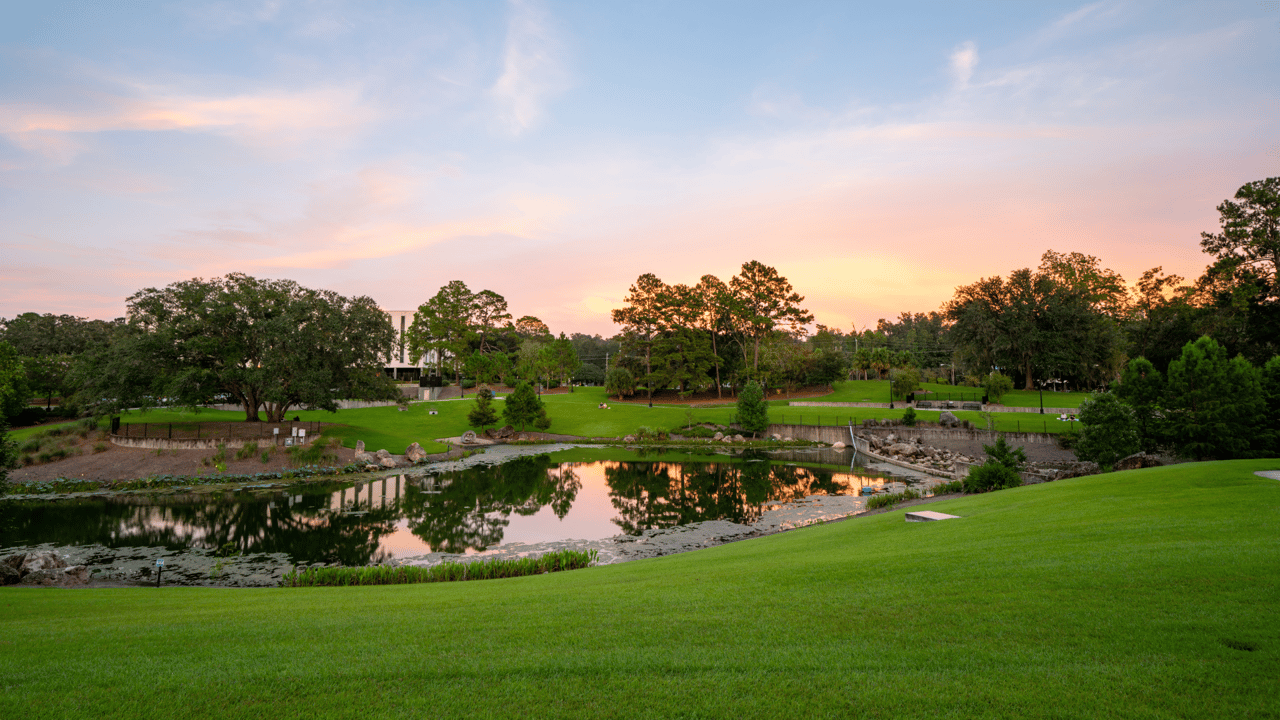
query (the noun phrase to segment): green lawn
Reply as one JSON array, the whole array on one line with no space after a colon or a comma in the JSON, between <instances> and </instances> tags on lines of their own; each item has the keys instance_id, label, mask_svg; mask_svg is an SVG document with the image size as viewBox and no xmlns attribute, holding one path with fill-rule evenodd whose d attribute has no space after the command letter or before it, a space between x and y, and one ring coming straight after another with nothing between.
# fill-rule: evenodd
<instances>
[{"instance_id":1,"label":"green lawn","mask_svg":"<svg viewBox=\"0 0 1280 720\"><path fill-rule=\"evenodd\" d=\"M1268 460L1183 465L1081 478L941 502L929 507L964 519L935 523L904 523L902 510L663 558L537 577L453 584L288 590L126 589L74 591L7 588L0 590L0 664L6 717L215 717L264 718L395 717L824 718L829 717L1276 718L1275 680L1280 659L1280 482L1252 476L1252 470L1280 468L1280 461Z\"/></svg>"},{"instance_id":2,"label":"green lawn","mask_svg":"<svg viewBox=\"0 0 1280 720\"><path fill-rule=\"evenodd\" d=\"M852 380L834 383L832 394L808 400L817 401L864 402L889 402L888 380ZM934 393L933 397L946 400L949 394L953 400L960 401L963 394L966 401L979 401L984 391L978 388L930 383L922 383L922 389ZM1044 407L1075 408L1090 394L1078 392L1055 392L1045 391L1044 396ZM1040 393L1032 391L1012 390L1002 398L1002 405L1014 407L1040 407Z\"/></svg>"},{"instance_id":3,"label":"green lawn","mask_svg":"<svg viewBox=\"0 0 1280 720\"><path fill-rule=\"evenodd\" d=\"M339 438L346 447L354 447L357 440L363 440L372 451L383 447L394 453L402 453L409 444L417 440L427 452L442 452L448 447L434 438L457 437L471 427L465 417L475 403L470 394L466 399L412 404L403 413L394 406L346 410L333 413L322 411L291 411L289 417L335 424L324 431L324 436ZM601 387L586 387L567 394L550 394L542 396L552 420L551 432L584 437L622 437L644 426L668 431L686 424L690 407L658 404L651 408L639 403L620 403L609 400ZM904 408L865 408L793 407L785 400L771 400L770 421L798 424L844 425L852 418L856 425L866 418L901 418ZM124 414L123 423L234 422L243 421L243 412L210 410L192 411L160 409ZM1035 413L994 413L998 431L1064 432L1070 424ZM715 407L699 407L691 410L694 421L729 424L736 410L730 405ZM955 411L957 417L983 427L985 422L977 412ZM13 430L10 436L20 441L41 430L54 426ZM923 421L937 421L940 412L920 410L916 416ZM850 394L847 387L837 387L837 393ZM500 414L505 401L494 402ZM603 402L609 405L608 410L597 407Z\"/></svg>"}]
</instances>

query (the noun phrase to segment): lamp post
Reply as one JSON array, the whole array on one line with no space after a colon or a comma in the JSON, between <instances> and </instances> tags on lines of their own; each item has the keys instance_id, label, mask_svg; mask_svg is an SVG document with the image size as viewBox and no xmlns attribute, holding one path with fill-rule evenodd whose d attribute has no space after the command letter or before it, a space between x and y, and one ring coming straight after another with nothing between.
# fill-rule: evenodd
<instances>
[{"instance_id":1,"label":"lamp post","mask_svg":"<svg viewBox=\"0 0 1280 720\"><path fill-rule=\"evenodd\" d=\"M890 398L889 409L895 409L893 393L892 386L892 367L890 367L888 371L889 379L889 394Z\"/></svg>"},{"instance_id":2,"label":"lamp post","mask_svg":"<svg viewBox=\"0 0 1280 720\"><path fill-rule=\"evenodd\" d=\"M1044 381L1042 380L1038 382L1039 388L1039 405L1040 403L1039 413L1043 415L1044 414L1043 395L1043 387Z\"/></svg>"}]
</instances>

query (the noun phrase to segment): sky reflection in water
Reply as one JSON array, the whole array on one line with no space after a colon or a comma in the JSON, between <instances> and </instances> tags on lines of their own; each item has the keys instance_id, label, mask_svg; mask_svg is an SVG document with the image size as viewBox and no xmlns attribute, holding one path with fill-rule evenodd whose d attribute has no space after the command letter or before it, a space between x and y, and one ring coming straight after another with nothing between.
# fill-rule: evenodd
<instances>
[{"instance_id":1,"label":"sky reflection in water","mask_svg":"<svg viewBox=\"0 0 1280 720\"><path fill-rule=\"evenodd\" d=\"M705 462L616 461L556 462L548 455L520 457L495 467L482 466L430 476L393 476L362 483L323 483L259 493L245 491L215 496L129 496L53 502L9 502L0 511L0 547L41 544L221 548L229 544L242 553L285 552L298 563L335 562L352 565L430 552L472 552L503 543L532 543L571 539L597 540L615 535L714 519L751 524L770 505L816 495L857 495L865 485L880 488L897 483L869 472L799 467L776 459Z\"/></svg>"}]
</instances>

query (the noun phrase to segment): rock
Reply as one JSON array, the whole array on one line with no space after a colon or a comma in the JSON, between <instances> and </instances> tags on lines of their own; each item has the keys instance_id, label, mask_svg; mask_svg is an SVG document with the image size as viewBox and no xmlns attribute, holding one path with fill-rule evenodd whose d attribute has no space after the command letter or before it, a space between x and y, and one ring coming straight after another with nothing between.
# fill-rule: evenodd
<instances>
[{"instance_id":1,"label":"rock","mask_svg":"<svg viewBox=\"0 0 1280 720\"><path fill-rule=\"evenodd\" d=\"M89 571L87 566L83 565L78 565L65 568L64 573L64 586L83 585L88 584L89 576Z\"/></svg>"},{"instance_id":2,"label":"rock","mask_svg":"<svg viewBox=\"0 0 1280 720\"><path fill-rule=\"evenodd\" d=\"M496 439L496 433L494 429L490 428L484 430L482 434L485 438L490 439Z\"/></svg>"},{"instance_id":3,"label":"rock","mask_svg":"<svg viewBox=\"0 0 1280 720\"><path fill-rule=\"evenodd\" d=\"M770 435L770 439L774 441L781 441L781 436L777 434Z\"/></svg>"},{"instance_id":4,"label":"rock","mask_svg":"<svg viewBox=\"0 0 1280 720\"><path fill-rule=\"evenodd\" d=\"M476 441L476 435L474 431L468 430L461 435L461 440L462 444L474 444Z\"/></svg>"},{"instance_id":5,"label":"rock","mask_svg":"<svg viewBox=\"0 0 1280 720\"><path fill-rule=\"evenodd\" d=\"M375 454L375 456L380 459L384 459L391 458L391 454L386 448L378 450Z\"/></svg>"},{"instance_id":6,"label":"rock","mask_svg":"<svg viewBox=\"0 0 1280 720\"><path fill-rule=\"evenodd\" d=\"M364 468L365 472L373 472L379 470L379 466L375 464L366 464Z\"/></svg>"},{"instance_id":7,"label":"rock","mask_svg":"<svg viewBox=\"0 0 1280 720\"><path fill-rule=\"evenodd\" d=\"M736 442L744 442L744 437L740 434L735 434L733 437L733 441Z\"/></svg>"},{"instance_id":8,"label":"rock","mask_svg":"<svg viewBox=\"0 0 1280 720\"><path fill-rule=\"evenodd\" d=\"M899 455L911 455L915 453L915 449L912 445L905 443L895 443L887 448L887 452Z\"/></svg>"},{"instance_id":9,"label":"rock","mask_svg":"<svg viewBox=\"0 0 1280 720\"><path fill-rule=\"evenodd\" d=\"M943 411L939 417L939 424L945 427L956 427L959 423L959 421L955 415L949 411Z\"/></svg>"},{"instance_id":10,"label":"rock","mask_svg":"<svg viewBox=\"0 0 1280 720\"><path fill-rule=\"evenodd\" d=\"M372 464L377 462L377 457L374 455L367 452L357 452L354 457L354 461L358 463Z\"/></svg>"},{"instance_id":11,"label":"rock","mask_svg":"<svg viewBox=\"0 0 1280 720\"><path fill-rule=\"evenodd\" d=\"M384 457L379 460L379 465L384 468L393 468L397 467L397 463L395 459L388 456L389 457Z\"/></svg>"},{"instance_id":12,"label":"rock","mask_svg":"<svg viewBox=\"0 0 1280 720\"><path fill-rule=\"evenodd\" d=\"M793 438L789 436L783 438L783 442L794 442Z\"/></svg>"},{"instance_id":13,"label":"rock","mask_svg":"<svg viewBox=\"0 0 1280 720\"><path fill-rule=\"evenodd\" d=\"M726 436L721 439L721 442L726 443L732 443L733 441L732 437L730 437Z\"/></svg>"},{"instance_id":14,"label":"rock","mask_svg":"<svg viewBox=\"0 0 1280 720\"><path fill-rule=\"evenodd\" d=\"M832 445L833 449L835 449L840 450L845 448L846 444L842 442L837 442Z\"/></svg>"},{"instance_id":15,"label":"rock","mask_svg":"<svg viewBox=\"0 0 1280 720\"><path fill-rule=\"evenodd\" d=\"M1100 473L1100 468L1097 463L1091 462L1078 462L1071 463L1056 473L1052 479L1057 480L1092 475Z\"/></svg>"},{"instance_id":16,"label":"rock","mask_svg":"<svg viewBox=\"0 0 1280 720\"><path fill-rule=\"evenodd\" d=\"M363 440L358 440L355 447L356 454L365 453L365 444Z\"/></svg>"},{"instance_id":17,"label":"rock","mask_svg":"<svg viewBox=\"0 0 1280 720\"><path fill-rule=\"evenodd\" d=\"M25 559L26 555L22 553L18 553L7 557L2 561L0 563L5 565L15 570L15 571L20 569Z\"/></svg>"},{"instance_id":18,"label":"rock","mask_svg":"<svg viewBox=\"0 0 1280 720\"><path fill-rule=\"evenodd\" d=\"M722 432L716 432L713 437L712 439L718 441L722 440L725 436Z\"/></svg>"},{"instance_id":19,"label":"rock","mask_svg":"<svg viewBox=\"0 0 1280 720\"><path fill-rule=\"evenodd\" d=\"M635 436L631 435L628 435L623 438L623 442L630 443L634 443L635 441Z\"/></svg>"},{"instance_id":20,"label":"rock","mask_svg":"<svg viewBox=\"0 0 1280 720\"><path fill-rule=\"evenodd\" d=\"M21 578L21 574L18 570L7 563L0 563L0 586L17 584Z\"/></svg>"},{"instance_id":21,"label":"rock","mask_svg":"<svg viewBox=\"0 0 1280 720\"><path fill-rule=\"evenodd\" d=\"M513 425L507 425L496 431L497 438L502 439L506 439L511 438L515 432Z\"/></svg>"},{"instance_id":22,"label":"rock","mask_svg":"<svg viewBox=\"0 0 1280 720\"><path fill-rule=\"evenodd\" d=\"M428 455L418 442L412 442L405 451L405 457L409 462L418 463L424 461Z\"/></svg>"},{"instance_id":23,"label":"rock","mask_svg":"<svg viewBox=\"0 0 1280 720\"><path fill-rule=\"evenodd\" d=\"M66 562L55 553L47 552L36 552L27 554L19 569L20 573L25 576L29 573L44 570L66 568Z\"/></svg>"},{"instance_id":24,"label":"rock","mask_svg":"<svg viewBox=\"0 0 1280 720\"><path fill-rule=\"evenodd\" d=\"M1164 463L1158 456L1141 452L1126 457L1116 462L1114 466L1114 470L1127 470L1162 466Z\"/></svg>"},{"instance_id":25,"label":"rock","mask_svg":"<svg viewBox=\"0 0 1280 720\"><path fill-rule=\"evenodd\" d=\"M890 433L885 437L885 441L890 444L895 444L898 440L894 433Z\"/></svg>"}]
</instances>

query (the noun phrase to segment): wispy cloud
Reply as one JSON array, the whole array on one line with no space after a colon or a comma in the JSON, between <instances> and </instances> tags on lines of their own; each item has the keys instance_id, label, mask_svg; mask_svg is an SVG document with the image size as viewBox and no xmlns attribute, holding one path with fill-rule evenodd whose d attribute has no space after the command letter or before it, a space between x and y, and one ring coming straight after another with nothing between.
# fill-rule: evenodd
<instances>
[{"instance_id":1,"label":"wispy cloud","mask_svg":"<svg viewBox=\"0 0 1280 720\"><path fill-rule=\"evenodd\" d=\"M962 88L967 87L979 60L976 44L971 41L966 41L956 48L950 56L950 69L957 86Z\"/></svg>"},{"instance_id":2,"label":"wispy cloud","mask_svg":"<svg viewBox=\"0 0 1280 720\"><path fill-rule=\"evenodd\" d=\"M546 103L553 97L567 89L569 83L563 55L563 47L546 10L532 0L509 0L508 26L503 59L503 72L491 89L491 93L498 107L500 123L511 134L521 134L537 123L543 114Z\"/></svg>"},{"instance_id":3,"label":"wispy cloud","mask_svg":"<svg viewBox=\"0 0 1280 720\"><path fill-rule=\"evenodd\" d=\"M22 102L0 104L0 133L22 148L63 165L71 160L81 147L77 135L116 131L164 131L211 132L234 136L255 144L274 144L294 142L336 132L350 132L375 120L379 113L364 102L358 87L344 86L293 92L269 91L221 96L203 96L171 93L160 89L147 89L137 95L94 93L80 96L73 107L58 107L40 103Z\"/></svg>"}]
</instances>

